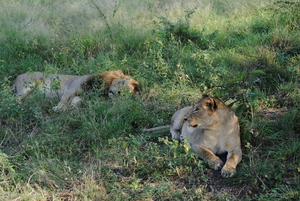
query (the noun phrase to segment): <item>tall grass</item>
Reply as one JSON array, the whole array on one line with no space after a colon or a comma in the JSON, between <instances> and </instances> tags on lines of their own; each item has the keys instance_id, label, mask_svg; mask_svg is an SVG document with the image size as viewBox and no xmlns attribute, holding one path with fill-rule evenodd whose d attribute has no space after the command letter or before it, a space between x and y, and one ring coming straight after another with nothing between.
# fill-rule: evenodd
<instances>
[{"instance_id":1,"label":"tall grass","mask_svg":"<svg viewBox=\"0 0 300 201\"><path fill-rule=\"evenodd\" d=\"M13 0L0 2L0 101L0 200L200 200L251 199L264 200L277 199L296 200L299 196L299 120L299 68L300 52L299 21L300 6L298 1L226 0L150 1L114 1L100 0L76 1ZM171 140L167 130L146 134L141 133L142 128L168 124L173 113L178 109L196 102L203 92L219 97L235 109L241 124L244 158L238 168L236 177L224 181L192 152L187 144ZM10 88L14 79L18 74L30 71L82 75L120 69L142 83L142 96L134 98L127 96L112 100L99 96L99 91L94 89L84 96L83 104L78 108L70 108L64 113L53 113L51 109L57 100L45 100L41 94L34 94L19 105L16 101Z\"/></svg>"}]
</instances>

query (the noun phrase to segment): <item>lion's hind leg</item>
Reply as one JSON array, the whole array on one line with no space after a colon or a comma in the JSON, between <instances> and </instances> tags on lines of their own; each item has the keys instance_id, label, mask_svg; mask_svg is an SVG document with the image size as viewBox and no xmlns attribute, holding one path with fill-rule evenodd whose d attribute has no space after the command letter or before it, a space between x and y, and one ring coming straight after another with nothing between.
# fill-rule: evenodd
<instances>
[{"instance_id":1,"label":"lion's hind leg","mask_svg":"<svg viewBox=\"0 0 300 201\"><path fill-rule=\"evenodd\" d=\"M34 75L36 74L30 75L33 77L27 77L29 76L28 72L27 74L23 74L18 76L15 81L14 86L13 84L14 93L18 102L20 102L37 86L41 81L37 78L39 78L39 75Z\"/></svg>"},{"instance_id":2,"label":"lion's hind leg","mask_svg":"<svg viewBox=\"0 0 300 201\"><path fill-rule=\"evenodd\" d=\"M179 129L174 127L174 126L171 125L170 128L170 132L172 136L172 138L177 140L180 139L181 139L181 131L179 127Z\"/></svg>"},{"instance_id":3,"label":"lion's hind leg","mask_svg":"<svg viewBox=\"0 0 300 201\"><path fill-rule=\"evenodd\" d=\"M15 96L18 102L21 103L24 98L28 95L31 90L31 88L30 87L26 87L22 85L23 86L14 86L14 90Z\"/></svg>"},{"instance_id":4,"label":"lion's hind leg","mask_svg":"<svg viewBox=\"0 0 300 201\"><path fill-rule=\"evenodd\" d=\"M65 90L65 91L62 96L60 102L56 105L58 106L52 107L53 111L58 112L66 110L66 109L70 104L76 107L77 106L82 102L82 99L78 96L77 95L80 91L80 89L76 88L72 88L74 89L69 89Z\"/></svg>"}]
</instances>

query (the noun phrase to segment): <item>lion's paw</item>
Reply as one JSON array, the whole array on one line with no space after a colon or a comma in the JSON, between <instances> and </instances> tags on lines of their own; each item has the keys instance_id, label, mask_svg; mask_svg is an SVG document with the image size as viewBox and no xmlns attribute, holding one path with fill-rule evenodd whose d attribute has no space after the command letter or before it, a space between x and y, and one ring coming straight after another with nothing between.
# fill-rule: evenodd
<instances>
[{"instance_id":1,"label":"lion's paw","mask_svg":"<svg viewBox=\"0 0 300 201\"><path fill-rule=\"evenodd\" d=\"M236 169L232 167L228 167L224 166L221 171L221 172L222 177L229 178L227 177L231 177L236 173Z\"/></svg>"},{"instance_id":2,"label":"lion's paw","mask_svg":"<svg viewBox=\"0 0 300 201\"><path fill-rule=\"evenodd\" d=\"M64 108L58 107L60 106L56 106L51 109L55 112L59 112L64 111Z\"/></svg>"},{"instance_id":3,"label":"lion's paw","mask_svg":"<svg viewBox=\"0 0 300 201\"><path fill-rule=\"evenodd\" d=\"M212 160L208 161L210 167L215 170L218 170L222 168L224 163L223 162L220 158L216 157L218 158L210 159Z\"/></svg>"}]
</instances>

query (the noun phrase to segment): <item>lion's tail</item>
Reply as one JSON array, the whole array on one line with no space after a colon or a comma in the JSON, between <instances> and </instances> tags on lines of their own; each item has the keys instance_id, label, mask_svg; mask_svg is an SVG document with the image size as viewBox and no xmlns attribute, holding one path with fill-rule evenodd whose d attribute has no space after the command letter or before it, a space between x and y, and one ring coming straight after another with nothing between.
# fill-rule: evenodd
<instances>
[{"instance_id":1,"label":"lion's tail","mask_svg":"<svg viewBox=\"0 0 300 201\"><path fill-rule=\"evenodd\" d=\"M147 129L144 129L143 132L150 132L164 129L170 128L170 125L164 125L166 126L161 126Z\"/></svg>"}]
</instances>

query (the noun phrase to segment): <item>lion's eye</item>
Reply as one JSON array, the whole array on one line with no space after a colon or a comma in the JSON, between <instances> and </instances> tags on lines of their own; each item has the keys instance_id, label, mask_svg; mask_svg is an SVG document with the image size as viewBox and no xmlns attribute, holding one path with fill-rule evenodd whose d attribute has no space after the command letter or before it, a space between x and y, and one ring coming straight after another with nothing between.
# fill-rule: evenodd
<instances>
[{"instance_id":1,"label":"lion's eye","mask_svg":"<svg viewBox=\"0 0 300 201\"><path fill-rule=\"evenodd\" d=\"M194 113L198 112L198 108L196 106L193 110L193 114Z\"/></svg>"}]
</instances>

